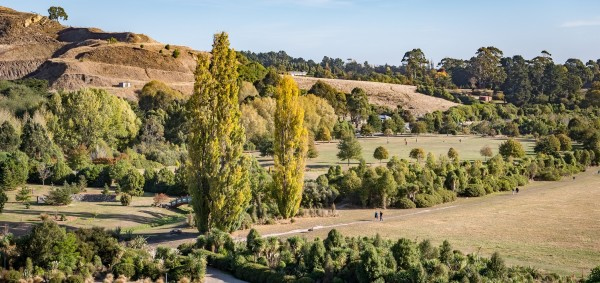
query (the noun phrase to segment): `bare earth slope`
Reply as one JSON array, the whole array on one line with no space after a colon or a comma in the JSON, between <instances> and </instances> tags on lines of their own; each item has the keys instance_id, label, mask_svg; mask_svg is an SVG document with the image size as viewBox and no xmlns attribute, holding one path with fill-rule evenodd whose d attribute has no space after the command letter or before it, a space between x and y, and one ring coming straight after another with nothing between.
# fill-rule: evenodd
<instances>
[{"instance_id":1,"label":"bare earth slope","mask_svg":"<svg viewBox=\"0 0 600 283\"><path fill-rule=\"evenodd\" d=\"M364 89L367 93L369 98L369 102L376 105L386 106L395 109L397 105L402 105L405 109L409 109L412 113L418 116L437 110L446 110L458 104L446 100L418 93L415 86L393 84L373 82L332 79L327 79L307 77L300 77L298 76L294 78L301 89L310 89L316 82L320 80L343 92L350 93L354 88L358 87Z\"/></svg>"},{"instance_id":2,"label":"bare earth slope","mask_svg":"<svg viewBox=\"0 0 600 283\"><path fill-rule=\"evenodd\" d=\"M195 56L198 52L182 46L171 46L169 50L165 49L165 44L159 43L145 35L127 32L111 33L93 28L78 28L66 27L41 15L18 12L8 8L0 7L0 79L16 79L28 77L44 79L48 80L54 89L76 90L85 87L93 87L109 89L113 93L131 99L136 99L135 92L150 80L159 80L185 93L191 93L193 86L193 71L196 65ZM119 82L130 82L132 86L128 88L118 88ZM172 52L176 49L180 49L180 56L173 59ZM108 43L111 38L117 39L115 43Z\"/></svg>"}]
</instances>

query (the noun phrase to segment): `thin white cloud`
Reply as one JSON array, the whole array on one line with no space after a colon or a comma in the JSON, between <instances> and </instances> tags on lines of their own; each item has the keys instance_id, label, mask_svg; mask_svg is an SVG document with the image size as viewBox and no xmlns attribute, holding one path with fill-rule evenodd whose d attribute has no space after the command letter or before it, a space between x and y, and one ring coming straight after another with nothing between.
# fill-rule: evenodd
<instances>
[{"instance_id":1,"label":"thin white cloud","mask_svg":"<svg viewBox=\"0 0 600 283\"><path fill-rule=\"evenodd\" d=\"M596 26L600 26L600 18L594 18L596 19L580 20L564 22L561 26L561 27L566 28L588 27Z\"/></svg>"}]
</instances>

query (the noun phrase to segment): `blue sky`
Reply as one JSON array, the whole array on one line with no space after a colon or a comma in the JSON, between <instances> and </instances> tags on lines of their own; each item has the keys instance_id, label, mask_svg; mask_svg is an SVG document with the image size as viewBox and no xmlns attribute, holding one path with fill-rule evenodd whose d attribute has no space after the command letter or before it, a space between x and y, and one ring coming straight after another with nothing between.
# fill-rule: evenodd
<instances>
[{"instance_id":1,"label":"blue sky","mask_svg":"<svg viewBox=\"0 0 600 283\"><path fill-rule=\"evenodd\" d=\"M198 0L65 0L61 1L37 0L2 0L0 4L18 10L46 15L48 6L58 5L64 7L69 15L66 25L99 27L107 31L130 31L146 34L161 42L188 46L201 50L209 50L214 32L225 31L229 33L232 45L236 50L250 50L255 52L284 50L292 56L319 61L325 56L354 59L360 62L367 60L374 64L400 64L404 52L419 47L436 63L444 57L469 59L480 46L495 46L504 51L505 56L522 55L526 58L536 57L542 49L548 50L558 63L570 58L578 58L584 61L600 59L600 1L590 0L498 0L494 1L438 0Z\"/></svg>"}]
</instances>

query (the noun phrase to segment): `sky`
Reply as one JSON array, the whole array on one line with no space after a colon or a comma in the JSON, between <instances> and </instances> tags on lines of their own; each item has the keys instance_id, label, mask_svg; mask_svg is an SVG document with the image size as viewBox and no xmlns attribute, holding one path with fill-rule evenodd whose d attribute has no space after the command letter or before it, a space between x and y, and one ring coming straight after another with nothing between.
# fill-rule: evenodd
<instances>
[{"instance_id":1,"label":"sky","mask_svg":"<svg viewBox=\"0 0 600 283\"><path fill-rule=\"evenodd\" d=\"M429 59L436 63L446 57L470 59L481 46L495 46L502 50L505 56L521 55L526 58L534 58L543 50L549 51L556 62L563 62L570 58L578 58L585 62L600 59L600 0L499 0L493 1L459 0L134 0L1 0L0 5L26 12L35 12L46 16L49 6L63 6L70 18L62 24L80 27L97 27L110 32L128 31L146 34L160 42L188 46L200 50L207 50L211 48L213 34L222 31L229 32L232 47L236 49L263 52L285 50L289 55L320 62L323 56L355 60L362 63L399 65L405 52L414 48L421 48Z\"/></svg>"}]
</instances>

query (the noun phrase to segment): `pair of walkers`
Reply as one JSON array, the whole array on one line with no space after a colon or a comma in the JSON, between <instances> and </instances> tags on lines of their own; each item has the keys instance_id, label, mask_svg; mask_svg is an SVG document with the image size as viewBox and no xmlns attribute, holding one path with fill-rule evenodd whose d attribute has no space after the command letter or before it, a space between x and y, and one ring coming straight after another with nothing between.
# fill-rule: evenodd
<instances>
[{"instance_id":1,"label":"pair of walkers","mask_svg":"<svg viewBox=\"0 0 600 283\"><path fill-rule=\"evenodd\" d=\"M381 211L377 212L376 210L375 215L375 220L376 222L378 218L380 220L378 221L383 221L383 212Z\"/></svg>"}]
</instances>

